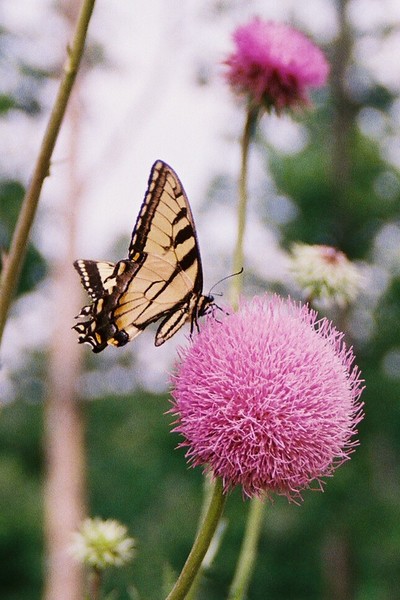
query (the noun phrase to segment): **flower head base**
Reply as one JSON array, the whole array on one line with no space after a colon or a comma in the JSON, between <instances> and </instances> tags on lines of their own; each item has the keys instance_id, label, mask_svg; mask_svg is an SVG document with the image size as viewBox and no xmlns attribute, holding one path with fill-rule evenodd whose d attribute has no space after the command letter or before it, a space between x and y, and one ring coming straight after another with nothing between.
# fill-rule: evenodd
<instances>
[{"instance_id":1,"label":"flower head base","mask_svg":"<svg viewBox=\"0 0 400 600\"><path fill-rule=\"evenodd\" d=\"M108 567L113 566L122 566L131 560L134 554L134 539L127 536L127 528L115 520L104 520L97 518L92 519L88 518L83 522L79 532L74 533L74 538L70 548L71 554L80 562L85 565L99 570L103 570Z\"/></svg>"},{"instance_id":2,"label":"flower head base","mask_svg":"<svg viewBox=\"0 0 400 600\"><path fill-rule=\"evenodd\" d=\"M206 470L223 479L225 490L241 484L244 495L251 496L274 492L295 499L300 497L300 491L309 487L314 479L322 489L321 477L332 475L335 468L347 459L357 442L352 439L363 414L359 398L363 389L358 368L353 365L353 352L344 345L343 336L327 319L317 320L317 313L292 301L266 295L241 305L239 311L226 317L219 323L209 317L189 348L181 351L181 360L174 381L174 406L172 411L177 417L174 430L182 434L186 440L180 445L188 447L186 455L193 466L203 465Z\"/></svg>"},{"instance_id":3,"label":"flower head base","mask_svg":"<svg viewBox=\"0 0 400 600\"><path fill-rule=\"evenodd\" d=\"M307 299L319 305L327 308L334 305L344 307L355 300L363 284L364 279L355 265L348 260L344 253L332 247L320 245L295 244L292 249L292 255L290 269L296 282L303 291Z\"/></svg>"},{"instance_id":4,"label":"flower head base","mask_svg":"<svg viewBox=\"0 0 400 600\"><path fill-rule=\"evenodd\" d=\"M278 112L285 108L309 105L308 92L309 87L320 87L325 84L329 69L328 63L319 48L300 32L284 24L255 19L249 23L236 29L233 35L236 48L224 63L228 66L226 78L234 91L248 96L254 106L263 106L268 110L275 108Z\"/></svg>"}]
</instances>

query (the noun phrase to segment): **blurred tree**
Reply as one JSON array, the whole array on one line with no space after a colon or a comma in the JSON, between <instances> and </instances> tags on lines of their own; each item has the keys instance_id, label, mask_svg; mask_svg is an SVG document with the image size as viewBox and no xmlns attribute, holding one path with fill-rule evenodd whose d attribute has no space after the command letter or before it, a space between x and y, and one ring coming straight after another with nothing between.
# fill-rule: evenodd
<instances>
[{"instance_id":1,"label":"blurred tree","mask_svg":"<svg viewBox=\"0 0 400 600\"><path fill-rule=\"evenodd\" d=\"M81 567L68 551L71 542L72 532L77 530L86 514L86 467L83 418L76 382L80 372L81 358L81 348L76 342L76 337L70 327L71 316L79 312L81 294L72 264L76 256L75 239L77 207L80 199L77 181L77 170L80 123L79 83L70 104L65 125L69 130L69 168L68 189L61 212L66 234L65 252L52 265L51 271L55 300L55 310L56 332L66 332L62 335L55 335L51 343L48 370L48 387L45 405L45 433L44 440L46 460L46 477L44 491L44 500L47 564L44 599L79 600L83 597L83 575Z\"/></svg>"},{"instance_id":2,"label":"blurred tree","mask_svg":"<svg viewBox=\"0 0 400 600\"><path fill-rule=\"evenodd\" d=\"M44 523L46 554L46 567L43 600L81 600L85 593L84 579L82 566L72 557L69 549L74 531L78 530L87 513L86 502L86 466L85 427L78 389L76 383L81 371L81 347L77 345L75 333L71 331L71 316L78 313L81 302L81 292L78 280L72 266L76 256L76 229L79 205L82 199L83 186L80 180L80 135L83 116L81 91L87 68L79 73L67 110L64 126L68 133L67 150L67 190L59 208L59 221L63 223L64 242L63 250L51 266L51 276L55 298L54 309L55 332L50 347L48 370L48 387L46 397L44 419L44 440L46 463L44 490ZM79 0L71 2L60 2L58 8L65 18L70 37L74 36L83 3Z\"/></svg>"}]
</instances>

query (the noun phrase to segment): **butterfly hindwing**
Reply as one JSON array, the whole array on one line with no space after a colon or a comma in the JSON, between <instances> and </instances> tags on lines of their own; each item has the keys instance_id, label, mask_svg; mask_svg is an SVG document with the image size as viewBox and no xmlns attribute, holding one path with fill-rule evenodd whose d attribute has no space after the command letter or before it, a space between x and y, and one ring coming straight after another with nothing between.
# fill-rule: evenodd
<instances>
[{"instance_id":1,"label":"butterfly hindwing","mask_svg":"<svg viewBox=\"0 0 400 600\"><path fill-rule=\"evenodd\" d=\"M107 279L111 277L115 268L115 264L110 262L92 261L83 259L75 261L74 265L80 276L82 284L86 291L95 299L100 296L102 296L104 292L110 284L107 287Z\"/></svg>"},{"instance_id":2,"label":"butterfly hindwing","mask_svg":"<svg viewBox=\"0 0 400 600\"><path fill-rule=\"evenodd\" d=\"M99 352L111 343L115 345L124 345L129 339L122 330L119 330L114 321L113 312L118 303L119 299L129 284L135 272L139 268L139 264L129 261L121 261L115 264L101 261L90 261L80 260L73 263L79 273L84 287L93 298L93 302L89 306L84 306L77 318L82 317L88 317L88 320L79 323L73 327L80 335L78 339L80 343L87 343L91 345L94 352Z\"/></svg>"},{"instance_id":3,"label":"butterfly hindwing","mask_svg":"<svg viewBox=\"0 0 400 600\"><path fill-rule=\"evenodd\" d=\"M161 161L157 161L152 168L146 194L135 225L127 259L116 263L78 260L74 264L81 277L82 284L93 300L92 304L82 309L79 317L90 317L87 321L78 323L74 328L80 333L79 342L88 342L97 353L109 344L120 346L133 339L151 323L162 319L156 335L155 345L160 345L174 334L189 319L193 325L212 303L212 297L202 296L202 269L194 223L188 200L178 177L170 167Z\"/></svg>"}]
</instances>

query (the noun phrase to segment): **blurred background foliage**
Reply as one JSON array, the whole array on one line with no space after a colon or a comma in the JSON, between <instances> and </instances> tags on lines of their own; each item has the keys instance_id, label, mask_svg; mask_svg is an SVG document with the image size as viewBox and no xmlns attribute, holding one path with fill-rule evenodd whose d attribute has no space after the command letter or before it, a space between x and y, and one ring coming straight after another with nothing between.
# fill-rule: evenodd
<instances>
[{"instance_id":1,"label":"blurred background foliage","mask_svg":"<svg viewBox=\"0 0 400 600\"><path fill-rule=\"evenodd\" d=\"M0 25L0 69L2 84L0 91L0 119L5 119L11 115L23 114L32 117L38 116L41 110L38 94L41 85L49 74L44 72L39 72L18 59L16 53L19 43L17 36ZM0 247L3 251L9 247L25 191L25 187L22 182L12 177L10 173L4 172L0 164ZM27 253L17 294L27 293L45 276L46 270L45 260L39 251L34 245L30 244Z\"/></svg>"},{"instance_id":2,"label":"blurred background foliage","mask_svg":"<svg viewBox=\"0 0 400 600\"><path fill-rule=\"evenodd\" d=\"M21 182L14 180L3 180L0 184L0 245L2 249L9 248L12 233L14 230L25 190ZM18 295L31 291L37 283L43 279L46 273L46 263L44 258L38 249L31 243L28 248L17 292Z\"/></svg>"},{"instance_id":3,"label":"blurred background foliage","mask_svg":"<svg viewBox=\"0 0 400 600\"><path fill-rule=\"evenodd\" d=\"M308 140L297 153L280 153L262 132L257 139L257 154L271 174L277 193L290 199L295 215L282 225L273 222L268 211L270 200L260 207L260 219L268 227L277 229L283 247L288 250L293 241L335 245L354 259L370 265L368 289L341 323L353 345L367 386L364 396L366 417L359 427L360 444L351 460L327 482L326 493L306 492L301 507L280 498L268 505L255 573L248 596L252 600L321 600L393 600L400 597L400 400L399 396L400 360L400 179L397 166L383 153L384 137L366 133L365 122L374 130L374 121L390 121L398 101L397 92L371 79L362 97L347 93L352 112L342 152L347 170L341 182L335 163L335 139L339 110L334 93L318 98L316 110L300 118ZM178 572L191 545L201 505L203 483L200 470L187 470L182 450L176 450L179 438L170 432L169 396L152 394L139 387L129 395L99 393L95 399L81 402L86 428L88 500L91 515L121 519L138 542L137 556L130 567L109 574L105 587L122 600L138 597L147 600L159 599L164 576L172 570ZM0 547L0 597L5 600L34 600L41 596L44 568L42 514L44 465L43 450L43 401L47 348L35 348L13 374L15 397L1 409L0 420ZM226 510L228 525L219 554L201 585L200 599L215 600L226 597L242 538L246 505L238 490L230 495ZM38 91L47 74L30 69L23 60L17 67L19 85L0 94L0 119L18 111L36 117L41 112ZM0 246L7 249L24 192L24 183L0 168ZM28 294L48 276L46 260L33 242L28 252L18 294ZM0 60L9 59L9 46L3 42L8 32L1 31ZM128 372L135 360L128 356L119 362ZM210 202L220 202L210 180ZM259 292L267 285L255 278ZM232 190L234 181L221 172ZM93 380L94 358L88 360ZM102 363L94 378L101 378ZM265 196L271 192L267 183Z\"/></svg>"}]
</instances>

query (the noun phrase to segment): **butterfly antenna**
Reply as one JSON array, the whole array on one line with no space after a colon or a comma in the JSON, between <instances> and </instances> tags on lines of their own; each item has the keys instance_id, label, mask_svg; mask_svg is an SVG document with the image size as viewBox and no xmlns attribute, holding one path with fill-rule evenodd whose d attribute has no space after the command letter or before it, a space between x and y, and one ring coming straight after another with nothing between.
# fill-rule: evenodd
<instances>
[{"instance_id":1,"label":"butterfly antenna","mask_svg":"<svg viewBox=\"0 0 400 600\"><path fill-rule=\"evenodd\" d=\"M240 275L243 273L244 269L243 267L237 272L226 276L214 284L209 291L209 295L211 295L212 290L218 285L224 281L236 276ZM214 294L217 295L222 296L222 294Z\"/></svg>"}]
</instances>

